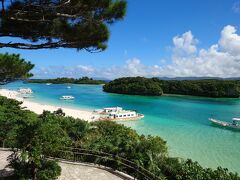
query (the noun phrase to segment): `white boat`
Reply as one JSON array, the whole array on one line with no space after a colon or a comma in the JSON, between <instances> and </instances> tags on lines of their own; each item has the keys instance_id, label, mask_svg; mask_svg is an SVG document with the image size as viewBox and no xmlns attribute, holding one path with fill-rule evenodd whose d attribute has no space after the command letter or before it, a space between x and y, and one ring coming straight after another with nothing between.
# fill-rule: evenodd
<instances>
[{"instance_id":1,"label":"white boat","mask_svg":"<svg viewBox=\"0 0 240 180\"><path fill-rule=\"evenodd\" d=\"M71 86L67 86L67 89L71 89Z\"/></svg>"},{"instance_id":2,"label":"white boat","mask_svg":"<svg viewBox=\"0 0 240 180\"><path fill-rule=\"evenodd\" d=\"M23 98L26 99L30 98L34 98L34 96L26 95L24 95Z\"/></svg>"},{"instance_id":3,"label":"white boat","mask_svg":"<svg viewBox=\"0 0 240 180\"><path fill-rule=\"evenodd\" d=\"M100 120L134 120L143 118L145 116L142 114L138 113L134 110L125 110L121 107L113 107L109 108L105 108L101 110L96 110L94 111L101 115Z\"/></svg>"},{"instance_id":4,"label":"white boat","mask_svg":"<svg viewBox=\"0 0 240 180\"><path fill-rule=\"evenodd\" d=\"M221 121L211 118L209 118L209 122L210 121L214 124L224 127L234 129L239 129L240 131L240 118L232 118L232 122L229 122Z\"/></svg>"},{"instance_id":5,"label":"white boat","mask_svg":"<svg viewBox=\"0 0 240 180\"><path fill-rule=\"evenodd\" d=\"M72 100L76 98L72 96L71 96L63 96L59 99L64 100Z\"/></svg>"},{"instance_id":6,"label":"white boat","mask_svg":"<svg viewBox=\"0 0 240 180\"><path fill-rule=\"evenodd\" d=\"M20 88L18 91L19 93L24 94L32 94L33 93L32 89L28 88Z\"/></svg>"},{"instance_id":7,"label":"white boat","mask_svg":"<svg viewBox=\"0 0 240 180\"><path fill-rule=\"evenodd\" d=\"M53 83L46 83L47 86L48 84L48 86L52 84Z\"/></svg>"}]
</instances>

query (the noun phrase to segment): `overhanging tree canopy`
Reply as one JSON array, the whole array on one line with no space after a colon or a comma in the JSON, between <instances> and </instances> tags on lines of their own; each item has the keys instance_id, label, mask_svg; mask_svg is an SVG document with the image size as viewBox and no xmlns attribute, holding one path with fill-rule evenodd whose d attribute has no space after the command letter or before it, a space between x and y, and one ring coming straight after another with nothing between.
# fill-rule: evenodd
<instances>
[{"instance_id":1,"label":"overhanging tree canopy","mask_svg":"<svg viewBox=\"0 0 240 180\"><path fill-rule=\"evenodd\" d=\"M126 10L126 0L13 0L5 2L2 0L1 26L0 29L0 37L17 37L30 41L26 44L21 41L15 42L0 43L0 47L7 47L23 49L60 48L58 47L68 48L85 49L92 52L104 50L107 46L106 43L109 38L109 34L108 25L116 22L124 17Z\"/></svg>"},{"instance_id":2,"label":"overhanging tree canopy","mask_svg":"<svg viewBox=\"0 0 240 180\"><path fill-rule=\"evenodd\" d=\"M31 77L32 75L32 74L28 72L35 66L29 62L28 62L23 59L21 59L19 54L10 54L6 53L4 54L0 54L0 83L5 83L10 82L17 79L21 79Z\"/></svg>"}]
</instances>

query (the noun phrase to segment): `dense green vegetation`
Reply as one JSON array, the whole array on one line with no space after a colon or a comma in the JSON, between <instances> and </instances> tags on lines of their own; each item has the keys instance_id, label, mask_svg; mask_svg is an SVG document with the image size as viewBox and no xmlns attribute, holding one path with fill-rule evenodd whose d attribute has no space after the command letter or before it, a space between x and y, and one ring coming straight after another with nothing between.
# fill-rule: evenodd
<instances>
[{"instance_id":1,"label":"dense green vegetation","mask_svg":"<svg viewBox=\"0 0 240 180\"><path fill-rule=\"evenodd\" d=\"M141 77L136 77L134 78L128 77L126 78L122 78L116 79L107 84L104 85L103 88L104 91L109 92L122 94L141 95L149 95L158 96L162 95L163 92L158 80L159 79L153 79L155 78L149 79Z\"/></svg>"},{"instance_id":2,"label":"dense green vegetation","mask_svg":"<svg viewBox=\"0 0 240 180\"><path fill-rule=\"evenodd\" d=\"M61 48L59 47L68 48L74 48L78 50L86 49L88 51L93 52L105 50L107 46L107 42L110 36L109 27L116 22L124 18L127 4L125 0L78 0L70 1L64 0L60 1L52 0L47 1L37 0L33 0L29 1L25 0L12 0L10 1L2 0L1 6L0 37L10 37L12 41L8 42L0 41L0 48L4 47L8 47L22 49Z\"/></svg>"},{"instance_id":3,"label":"dense green vegetation","mask_svg":"<svg viewBox=\"0 0 240 180\"><path fill-rule=\"evenodd\" d=\"M216 97L223 97L236 98L240 97L240 80L185 80L181 81L173 80L166 81L164 80L160 80L157 78L131 77L127 77L125 78L120 78L110 82L103 87L104 91L114 93L126 94L147 95L162 95L162 92L166 94L171 94L190 95L195 96Z\"/></svg>"},{"instance_id":4,"label":"dense green vegetation","mask_svg":"<svg viewBox=\"0 0 240 180\"><path fill-rule=\"evenodd\" d=\"M21 59L19 54L10 54L6 53L4 54L0 54L0 83L5 83L18 79L24 79L32 76L32 74L28 72L35 66L29 62L28 62L23 59Z\"/></svg>"},{"instance_id":5,"label":"dense green vegetation","mask_svg":"<svg viewBox=\"0 0 240 180\"><path fill-rule=\"evenodd\" d=\"M140 165L147 169L159 177L174 180L191 180L195 179L204 180L210 180L214 179L225 180L239 180L240 178L237 174L229 173L227 169L220 168L213 170L209 168L205 169L196 162L168 157L166 142L159 137L147 136L139 135L132 129L116 123L107 121L101 121L89 123L81 120L63 116L65 115L61 110L51 113L47 111L40 115L37 115L32 112L20 108L20 103L14 100L11 100L4 97L0 97L0 143L5 145L5 147L16 147L21 149L21 158L14 157L15 153L11 161L11 165L15 168L15 172L18 177L37 179L53 179L60 174L60 167L54 162L47 160L45 156L49 155L54 156L55 154L59 155L58 150L65 147L74 147L110 153L118 156L123 157ZM85 159L85 161L102 163L97 159ZM105 164L113 168L113 163L105 160ZM121 167L121 164L114 164L114 166ZM130 175L132 171L127 171ZM139 179L144 179L140 177Z\"/></svg>"},{"instance_id":6,"label":"dense green vegetation","mask_svg":"<svg viewBox=\"0 0 240 180\"><path fill-rule=\"evenodd\" d=\"M16 176L22 179L53 179L57 176L60 175L61 169L56 163L55 161L50 161L46 159L43 155L47 153L55 152L60 148L70 142L70 139L60 125L50 119L45 119L44 114L39 117L35 114L29 111L23 110L18 106L22 103L12 100L7 100L6 98L0 97L0 140L1 144L8 147L19 148L21 153L16 151L11 155L10 162L10 166L14 168Z\"/></svg>"},{"instance_id":7,"label":"dense green vegetation","mask_svg":"<svg viewBox=\"0 0 240 180\"><path fill-rule=\"evenodd\" d=\"M227 97L236 98L240 97L240 81L238 80L200 80L192 81L194 80L189 81L183 80L185 81L177 81L173 80L175 81L160 81L162 89L163 89L164 93L169 94L174 94L193 95L197 96L216 97Z\"/></svg>"},{"instance_id":8,"label":"dense green vegetation","mask_svg":"<svg viewBox=\"0 0 240 180\"><path fill-rule=\"evenodd\" d=\"M102 80L95 80L91 78L85 77L83 77L78 79L70 78L65 78L49 79L31 79L26 81L26 82L31 83L45 83L62 84L66 83L77 84L105 84L106 82Z\"/></svg>"}]
</instances>

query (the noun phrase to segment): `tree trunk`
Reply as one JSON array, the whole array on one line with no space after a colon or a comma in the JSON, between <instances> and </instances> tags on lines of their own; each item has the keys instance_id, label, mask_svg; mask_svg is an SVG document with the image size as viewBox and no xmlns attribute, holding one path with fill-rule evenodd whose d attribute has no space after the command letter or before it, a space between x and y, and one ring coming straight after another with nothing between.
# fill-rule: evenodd
<instances>
[{"instance_id":1,"label":"tree trunk","mask_svg":"<svg viewBox=\"0 0 240 180\"><path fill-rule=\"evenodd\" d=\"M4 0L0 0L2 1L2 18L4 16L5 12L4 4Z\"/></svg>"},{"instance_id":2,"label":"tree trunk","mask_svg":"<svg viewBox=\"0 0 240 180\"><path fill-rule=\"evenodd\" d=\"M32 176L33 180L36 180L37 178L37 167L36 169L35 165L33 165L32 174Z\"/></svg>"}]
</instances>

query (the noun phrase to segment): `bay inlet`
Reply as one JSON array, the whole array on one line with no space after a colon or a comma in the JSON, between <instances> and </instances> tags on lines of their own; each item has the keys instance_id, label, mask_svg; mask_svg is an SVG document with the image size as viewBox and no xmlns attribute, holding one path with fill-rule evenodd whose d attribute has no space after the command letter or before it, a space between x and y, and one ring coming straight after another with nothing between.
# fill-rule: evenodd
<instances>
[{"instance_id":1,"label":"bay inlet","mask_svg":"<svg viewBox=\"0 0 240 180\"><path fill-rule=\"evenodd\" d=\"M217 127L208 122L208 118L211 117L230 122L233 117L240 117L240 99L213 98L209 98L185 96L166 96L156 97L134 96L113 94L102 92L102 85L80 85L58 84L53 84L48 86L45 84L24 84L21 82L13 82L1 87L15 90L21 87L32 88L35 97L29 100L45 104L56 105L71 108L78 108L92 110L100 108L115 106L120 106L126 109L131 109L136 110L145 115L143 119L136 121L131 121L121 122L125 125L133 128L139 133L159 136L166 140L169 150L171 156L183 158L190 158L198 162L205 167L210 167L215 168L219 166L225 167L232 171L240 173L240 131L233 131ZM70 95L75 97L75 101L62 101L58 98L65 95ZM71 88L66 87L71 86Z\"/></svg>"}]
</instances>

